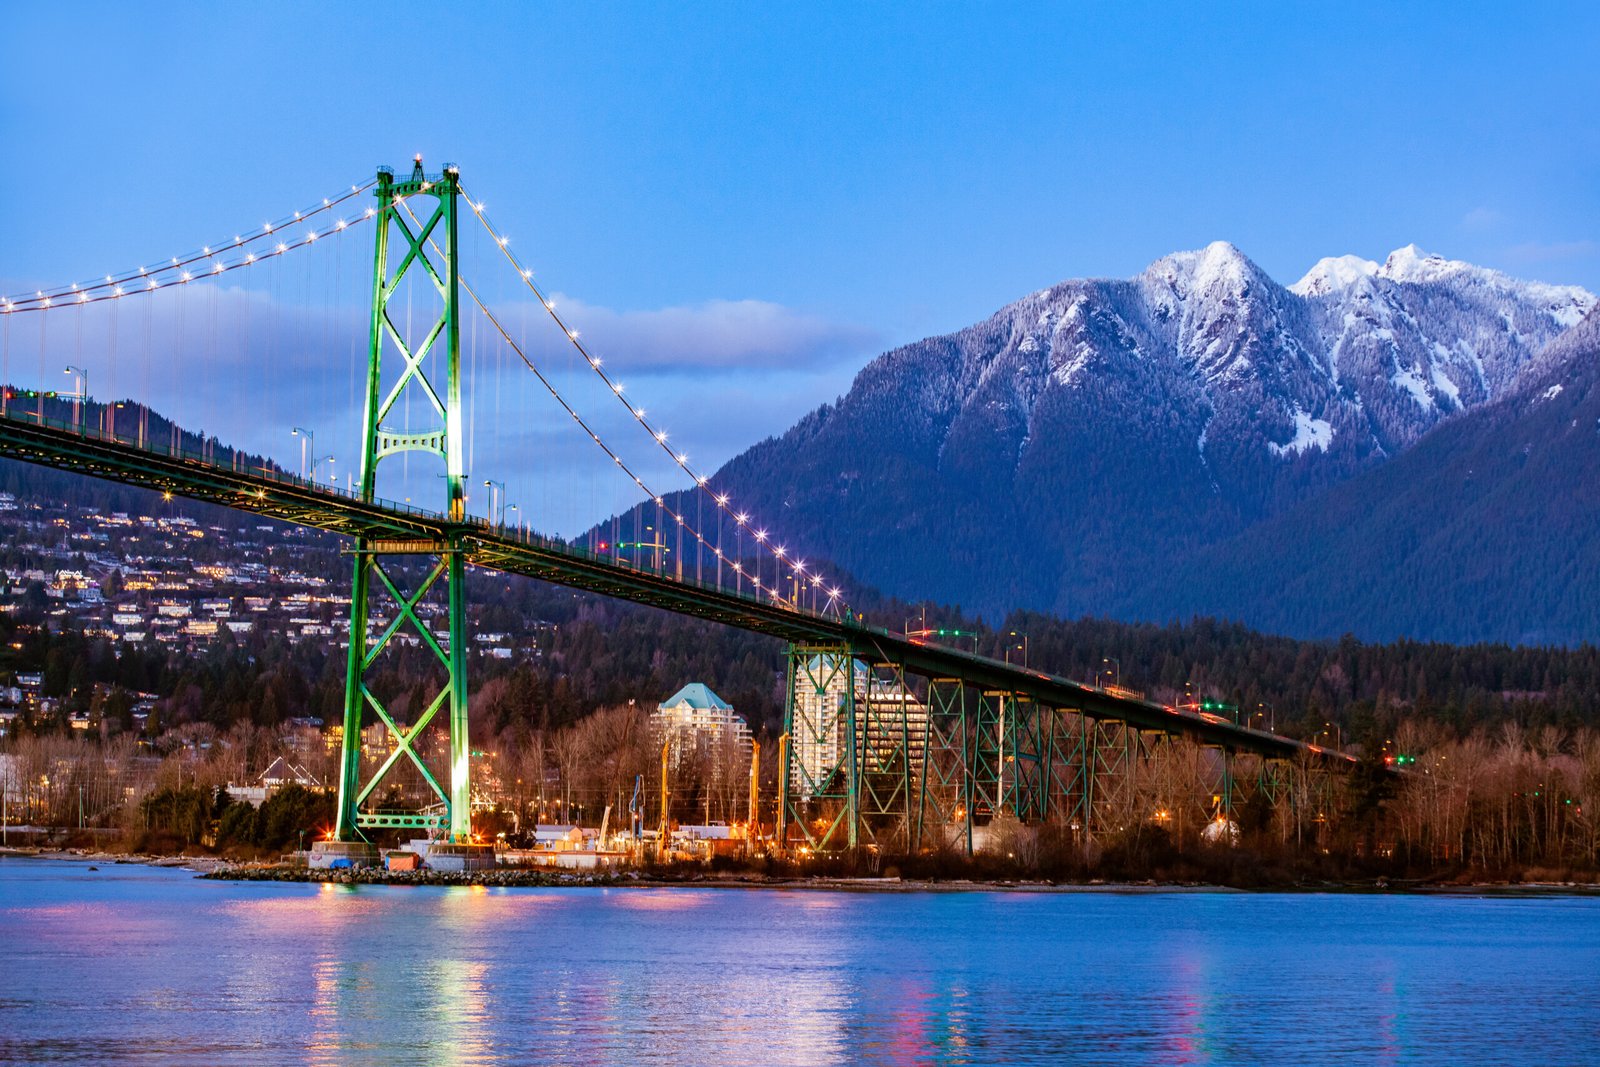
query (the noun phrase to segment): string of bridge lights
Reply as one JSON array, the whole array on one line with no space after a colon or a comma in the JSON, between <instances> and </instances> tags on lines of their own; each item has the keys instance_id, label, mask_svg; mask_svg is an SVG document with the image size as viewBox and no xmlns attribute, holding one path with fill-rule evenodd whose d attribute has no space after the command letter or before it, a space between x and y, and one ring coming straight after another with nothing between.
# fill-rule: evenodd
<instances>
[{"instance_id":1,"label":"string of bridge lights","mask_svg":"<svg viewBox=\"0 0 1600 1067\"><path fill-rule=\"evenodd\" d=\"M667 444L668 434L664 429L650 425L644 409L624 397L624 386L605 372L600 357L591 352L574 327L568 325L559 314L553 300L544 293L534 278L534 272L522 264L511 249L509 238L495 229L489 218L482 200L474 201L464 186L462 192L477 218L503 255L571 344L629 412L631 416L716 507L741 527L749 527L750 515L734 510L728 494L715 492L709 485L709 478L691 468L686 453L677 452ZM814 588L821 589L823 580L821 574L807 573L803 560L788 561L786 547L766 545L766 530L752 530L759 548L766 547L779 562L790 567L792 575L809 579ZM841 595L839 588L831 585L827 589L830 603Z\"/></svg>"},{"instance_id":2,"label":"string of bridge lights","mask_svg":"<svg viewBox=\"0 0 1600 1067\"><path fill-rule=\"evenodd\" d=\"M376 180L370 180L321 203L226 241L92 282L83 282L12 296L0 296L0 314L9 315L90 304L179 286L260 263L342 232L377 214L372 206L350 218L341 217L324 230L312 228L291 241L282 239L283 231L328 212L375 187ZM751 528L758 555L764 550L771 554L779 567L788 566L791 576L806 582L825 595L831 607L843 593L837 586L825 586L821 573L807 570L804 560L789 559L786 546L768 544L768 531L751 527L751 515L734 510L729 495L712 490L708 478L690 467L687 455L670 448L666 431L649 423L645 411L623 396L625 386L605 373L601 361L558 314L554 303L533 280L533 270L524 267L510 250L508 238L497 232L487 217L482 200L475 202L463 189L463 196L494 242L564 335L630 414L716 508L741 528ZM748 575L741 560L728 560L722 551L655 493L581 417L520 347L464 278L462 283L493 326L572 418L628 477L720 563L727 561L736 575L750 579L756 590L782 598L776 580L770 589L761 585L759 573ZM280 239L260 255L249 247L275 236ZM404 205L414 224L421 221ZM207 268L189 269L203 263Z\"/></svg>"},{"instance_id":3,"label":"string of bridge lights","mask_svg":"<svg viewBox=\"0 0 1600 1067\"><path fill-rule=\"evenodd\" d=\"M519 263L509 249L509 239L497 232L485 215L483 201L474 201L464 188L461 193L497 246L573 346L675 464L693 479L697 488L742 529L750 526L750 515L734 511L727 493L717 493L708 486L709 479L690 468L687 454L672 451L666 444L667 433L647 423L644 409L623 399L623 386L605 374L598 359L579 339L579 334L558 315L554 305L533 280L533 272ZM464 277L461 283L494 328L572 419L634 484L668 514L675 523L689 533L702 548L712 553L719 563L728 560L720 546L711 544L684 516L665 503L664 495L655 493L591 427L529 357ZM788 566L791 576L809 583L813 589L825 595L828 606L848 607L838 586L825 585L821 572L808 571L804 560L787 558L787 547L769 544L766 529L751 529L759 556L763 549L772 555L778 567ZM776 580L771 588L761 586L758 573L752 577L737 559L728 562L735 574L751 580L757 590L770 593L775 599L782 599ZM422 223L402 198L397 198L416 226ZM438 253L438 245L430 238L430 243Z\"/></svg>"},{"instance_id":4,"label":"string of bridge lights","mask_svg":"<svg viewBox=\"0 0 1600 1067\"><path fill-rule=\"evenodd\" d=\"M483 201L474 201L464 186L462 192L478 219L497 247L567 339L635 420L713 504L741 527L749 526L749 514L733 510L728 493L718 493L711 489L708 476L699 473L690 466L687 454L676 451L668 445L668 434L664 429L650 425L644 409L624 397L624 386L603 370L601 358L590 351L575 328L568 325L558 313L554 301L547 296L535 280L533 271L522 264L511 249L508 237L496 230L488 216ZM785 546L767 546L766 530L752 530L759 548L765 546L781 564L789 566L792 575L810 580L814 588L822 589L823 580L820 574L807 572L803 560L788 560ZM841 596L838 587L830 586L827 590L830 602Z\"/></svg>"},{"instance_id":5,"label":"string of bridge lights","mask_svg":"<svg viewBox=\"0 0 1600 1067\"><path fill-rule=\"evenodd\" d=\"M196 281L254 265L343 232L377 213L370 207L351 218L341 217L324 229L313 228L286 241L285 231L323 214L368 191L376 184L375 180L322 200L319 204L214 245L118 274L107 274L101 281L74 283L25 295L0 296L0 314L15 314L82 305L143 294ZM275 243L259 254L250 246L277 237Z\"/></svg>"}]
</instances>

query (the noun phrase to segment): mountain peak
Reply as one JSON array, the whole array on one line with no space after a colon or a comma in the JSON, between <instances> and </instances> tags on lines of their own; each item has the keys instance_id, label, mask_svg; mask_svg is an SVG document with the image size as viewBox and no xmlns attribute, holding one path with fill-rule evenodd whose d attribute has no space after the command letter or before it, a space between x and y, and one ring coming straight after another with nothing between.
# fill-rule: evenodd
<instances>
[{"instance_id":1,"label":"mountain peak","mask_svg":"<svg viewBox=\"0 0 1600 1067\"><path fill-rule=\"evenodd\" d=\"M1389 463L1504 396L1528 397L1530 406L1494 405L1495 418L1563 411L1589 380L1571 360L1536 365L1537 353L1596 304L1583 290L1542 285L1444 259L1410 245L1375 263L1354 255L1321 260L1291 293L1231 244L1220 241L1159 258L1132 279L1072 279L1019 299L965 330L904 345L866 367L840 401L733 462L716 476L756 509L780 513L819 532L816 550L890 594L927 596L995 612L1021 607L1077 614L1135 602L1128 593L1211 545L1221 554L1245 532ZM1407 508L1373 524L1352 504L1339 519L1386 552L1433 537L1428 500L1447 484L1455 498L1471 497L1482 458L1429 478L1430 495L1404 494ZM1297 568L1338 579L1328 560L1305 556L1286 569L1286 544L1252 548L1245 574L1304 592ZM1353 597L1372 595L1371 619L1396 620L1370 567L1338 587ZM1560 429L1574 442L1593 444L1591 415ZM1161 618L1171 603L1151 595L1134 609ZM1532 561L1553 560L1556 540L1529 551ZM1455 549L1456 585L1474 573ZM1338 540L1337 563L1365 557ZM1544 529L1563 532L1571 518L1558 514ZM1379 501L1397 488L1380 480L1372 494ZM1502 453L1535 441L1526 436L1502 443ZM1325 615L1311 625L1349 628Z\"/></svg>"},{"instance_id":2,"label":"mountain peak","mask_svg":"<svg viewBox=\"0 0 1600 1067\"><path fill-rule=\"evenodd\" d=\"M1466 271L1481 270L1463 261L1451 260L1439 255L1428 253L1412 243L1390 253L1378 274L1398 282L1429 282Z\"/></svg>"},{"instance_id":3,"label":"mountain peak","mask_svg":"<svg viewBox=\"0 0 1600 1067\"><path fill-rule=\"evenodd\" d=\"M1344 291L1360 284L1367 279L1380 278L1399 283L1415 283L1428 282L1467 272L1484 273L1484 269L1423 250L1413 242L1391 252L1382 264L1354 255L1322 258L1297 282L1288 288L1299 296L1323 296Z\"/></svg>"},{"instance_id":4,"label":"mountain peak","mask_svg":"<svg viewBox=\"0 0 1600 1067\"><path fill-rule=\"evenodd\" d=\"M1144 273L1144 278L1161 280L1174 288L1180 297L1191 292L1201 293L1223 291L1239 292L1253 281L1266 278L1258 266L1230 242L1217 240L1198 250L1176 252L1156 260Z\"/></svg>"},{"instance_id":5,"label":"mountain peak","mask_svg":"<svg viewBox=\"0 0 1600 1067\"><path fill-rule=\"evenodd\" d=\"M1378 274L1380 267L1376 262L1353 255L1344 255L1336 257L1326 257L1318 261L1300 280L1289 287L1290 291L1302 296L1317 296L1342 291Z\"/></svg>"}]
</instances>

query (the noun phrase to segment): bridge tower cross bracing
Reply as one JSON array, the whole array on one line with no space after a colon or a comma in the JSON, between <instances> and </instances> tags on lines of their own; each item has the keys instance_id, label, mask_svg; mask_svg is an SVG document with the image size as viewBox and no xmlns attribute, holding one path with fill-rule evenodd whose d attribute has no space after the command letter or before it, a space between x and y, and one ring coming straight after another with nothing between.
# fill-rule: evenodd
<instances>
[{"instance_id":1,"label":"bridge tower cross bracing","mask_svg":"<svg viewBox=\"0 0 1600 1067\"><path fill-rule=\"evenodd\" d=\"M362 829L380 827L443 831L454 844L470 842L470 754L467 729L466 624L464 572L465 483L460 368L458 237L459 172L448 164L440 175L425 175L419 156L410 177L398 182L390 168L379 168L375 193L375 250L367 373L359 470L359 496L369 505L375 500L377 468L384 459L414 451L438 456L444 463L446 536L438 540L396 541L357 535L355 545L338 806L334 838L348 843L362 839ZM376 660L407 624L442 667L446 681L436 696L401 726L367 684ZM404 756L436 796L443 813L376 812L363 808ZM387 310L412 272L420 272L439 295L439 313L420 338L404 333ZM447 718L449 766L444 786L417 748L420 737L442 710ZM383 725L392 749L375 774L362 781L362 726L369 712ZM421 396L435 424L421 430L392 428L391 419L408 393ZM407 593L383 560L407 557L434 561L424 578ZM442 577L447 590L446 632L440 635L417 607ZM395 614L375 640L369 637L369 625L376 621L372 593L388 593ZM414 231L405 202L412 197L431 197L434 205ZM399 357L399 373L384 391L385 351ZM390 238L397 235L406 245L397 265Z\"/></svg>"},{"instance_id":2,"label":"bridge tower cross bracing","mask_svg":"<svg viewBox=\"0 0 1600 1067\"><path fill-rule=\"evenodd\" d=\"M847 643L791 644L788 654L784 731L787 741L780 771L779 846L788 848L790 824L797 826L808 848L823 851L858 847L861 828L860 720L862 697L855 650Z\"/></svg>"}]
</instances>

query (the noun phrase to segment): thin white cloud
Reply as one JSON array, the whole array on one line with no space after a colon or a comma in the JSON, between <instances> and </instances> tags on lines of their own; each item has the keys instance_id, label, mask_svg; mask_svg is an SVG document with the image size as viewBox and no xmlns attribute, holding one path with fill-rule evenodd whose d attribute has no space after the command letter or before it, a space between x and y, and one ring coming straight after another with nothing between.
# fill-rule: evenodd
<instances>
[{"instance_id":1,"label":"thin white cloud","mask_svg":"<svg viewBox=\"0 0 1600 1067\"><path fill-rule=\"evenodd\" d=\"M763 300L711 300L700 304L648 310L616 310L559 294L553 299L566 323L577 329L594 352L620 366L655 374L769 368L822 368L865 355L881 346L882 336L875 330L856 324L839 322ZM542 314L536 305L522 304L506 311L509 317L533 327Z\"/></svg>"},{"instance_id":2,"label":"thin white cloud","mask_svg":"<svg viewBox=\"0 0 1600 1067\"><path fill-rule=\"evenodd\" d=\"M298 470L304 439L289 432L295 425L313 429L318 457L332 454L340 481L355 467L366 361L367 315L355 302L311 303L267 290L212 284L26 317L26 330L12 322L2 377L23 388L71 388L65 365L87 366L96 400L138 399L185 425ZM786 430L801 415L847 388L851 375L882 344L876 331L759 300L712 300L698 305L623 312L557 296L562 315L626 385L628 401L648 409L650 425L670 431L673 450L686 452L696 470L709 474L750 444ZM477 484L486 476L506 481L545 530L574 531L634 503L638 492L610 461L485 328L463 337L470 430L466 455ZM524 302L497 309L565 398L657 490L683 488L689 480L571 350L537 305ZM387 463L379 491L389 498L431 500L438 494L431 460ZM409 415L398 408L396 418L413 427L432 423L427 406L415 394ZM392 384L402 362L390 355L385 364L385 382Z\"/></svg>"},{"instance_id":3,"label":"thin white cloud","mask_svg":"<svg viewBox=\"0 0 1600 1067\"><path fill-rule=\"evenodd\" d=\"M1566 262L1592 256L1600 251L1600 245L1588 238L1563 242L1525 242L1508 248L1505 253L1508 259L1518 264L1537 264Z\"/></svg>"}]
</instances>

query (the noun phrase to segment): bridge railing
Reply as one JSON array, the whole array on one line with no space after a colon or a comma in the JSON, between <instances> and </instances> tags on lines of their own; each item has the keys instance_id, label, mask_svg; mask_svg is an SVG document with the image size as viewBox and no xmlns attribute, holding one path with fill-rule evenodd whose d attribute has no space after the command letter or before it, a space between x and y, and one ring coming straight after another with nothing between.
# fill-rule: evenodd
<instances>
[{"instance_id":1,"label":"bridge railing","mask_svg":"<svg viewBox=\"0 0 1600 1067\"><path fill-rule=\"evenodd\" d=\"M122 448L276 483L287 487L335 496L341 499L441 523L447 522L444 512L377 497L367 502L360 493L333 483L315 481L272 464L245 464L241 450L228 446L192 448L162 440L138 433L126 434L84 421L48 417L37 411L24 411L12 405L0 412L0 418L26 425L40 426ZM712 592L760 606L775 606L813 618L836 620L849 612L832 613L744 589L670 574L665 567L653 569L634 565L620 557L560 538L470 515L464 524L498 539L584 561L644 574L706 592ZM216 452L225 451L233 458L232 464L217 463Z\"/></svg>"},{"instance_id":2,"label":"bridge railing","mask_svg":"<svg viewBox=\"0 0 1600 1067\"><path fill-rule=\"evenodd\" d=\"M23 412L0 408L0 421L45 428L66 438L100 442L133 455L146 454L245 479L282 485L311 496L319 495L349 502L351 512L367 511L414 516L432 525L459 531L462 525L508 546L524 545L539 552L587 562L593 566L650 575L662 582L697 590L725 605L730 598L767 609L780 606L784 611L825 624L820 629L854 642L887 639L889 654L904 657L914 649L938 650L936 671L956 677L1000 677L1000 684L1015 684L1021 675L1033 682L1079 693L1099 692L1103 697L1127 703L1129 711L1164 713L1162 718L1193 733L1227 726L1229 738L1278 738L1213 716L1196 715L1143 700L1130 691L1088 685L962 650L928 644L868 622L847 610L836 615L738 589L628 565L617 557L556 538L474 517L464 524L450 524L442 513L387 499L364 500L359 493L286 472L268 463L253 465L240 462L240 452L229 448L233 461L229 466L217 462L213 448L190 449L164 441L139 440L76 421L46 417L40 412ZM1354 758L1296 741L1302 750L1323 758L1350 761ZM62 458L71 455L59 441L43 441L38 448ZM144 484L162 484L162 479L152 478Z\"/></svg>"}]
</instances>

